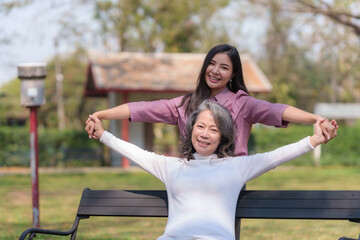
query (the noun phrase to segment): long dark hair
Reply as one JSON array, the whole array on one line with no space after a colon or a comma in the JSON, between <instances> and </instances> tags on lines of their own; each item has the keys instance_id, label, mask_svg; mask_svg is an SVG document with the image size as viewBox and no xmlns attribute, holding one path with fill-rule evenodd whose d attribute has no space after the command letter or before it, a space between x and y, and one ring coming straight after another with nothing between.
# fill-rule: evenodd
<instances>
[{"instance_id":1,"label":"long dark hair","mask_svg":"<svg viewBox=\"0 0 360 240\"><path fill-rule=\"evenodd\" d=\"M206 82L205 77L207 68L214 56L218 53L227 53L232 63L233 67L233 72L234 76L231 81L228 82L227 87L229 90L235 93L239 90L243 90L244 92L249 93L245 85L243 75L242 66L239 53L235 47L228 44L221 44L213 47L207 54L204 60L198 79L196 88L194 92L186 94L182 100L180 106L185 105L185 112L187 116L194 111L204 100L210 98L210 89Z\"/></svg>"},{"instance_id":2,"label":"long dark hair","mask_svg":"<svg viewBox=\"0 0 360 240\"><path fill-rule=\"evenodd\" d=\"M194 159L193 155L196 151L192 143L191 139L194 126L197 120L200 113L208 109L212 114L215 123L221 134L221 137L219 145L215 152L219 158L230 156L235 156L234 152L235 146L235 133L234 124L230 112L224 107L220 105L209 100L205 100L204 102L200 104L198 108L191 114L187 121L186 127L186 131L185 135L181 137L179 145L179 152L180 156L189 159L187 160Z\"/></svg>"}]
</instances>

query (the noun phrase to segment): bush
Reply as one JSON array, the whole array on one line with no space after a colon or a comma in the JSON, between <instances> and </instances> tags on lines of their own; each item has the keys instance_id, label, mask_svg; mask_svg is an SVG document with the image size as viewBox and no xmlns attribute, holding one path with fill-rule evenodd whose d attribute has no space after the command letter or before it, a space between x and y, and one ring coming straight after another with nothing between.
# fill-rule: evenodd
<instances>
[{"instance_id":1,"label":"bush","mask_svg":"<svg viewBox=\"0 0 360 240\"><path fill-rule=\"evenodd\" d=\"M55 129L38 129L39 155L40 166L102 166L106 165L104 157L104 146L97 141L89 140L86 132L82 130L78 131L73 130L59 131ZM336 138L327 144L321 146L321 165L331 165L360 166L360 149L358 146L358 136L360 136L360 124L353 127L350 127L341 125ZM278 147L297 141L307 136L312 134L313 130L312 126L291 124L288 128L281 128L267 127L263 125L255 125L253 129L249 142L249 154L264 152L273 150ZM0 127L0 166L30 166L29 139L29 127ZM315 165L311 153L310 153L286 164L290 165ZM177 136L172 137L177 138Z\"/></svg>"},{"instance_id":2,"label":"bush","mask_svg":"<svg viewBox=\"0 0 360 240\"><path fill-rule=\"evenodd\" d=\"M63 131L42 129L38 129L38 136L39 164L41 166L53 167L58 166L99 166L104 165L103 150L105 146L97 141L90 141L86 132L82 131L69 130ZM0 156L0 166L30 166L30 133L28 127L0 127L0 143L1 147Z\"/></svg>"},{"instance_id":3,"label":"bush","mask_svg":"<svg viewBox=\"0 0 360 240\"><path fill-rule=\"evenodd\" d=\"M337 137L325 145L321 145L321 165L331 165L360 166L360 160L358 156L360 156L360 149L358 146L358 139L360 135L360 126L359 124L355 126L347 126L341 125L339 128ZM313 133L313 127L308 125L299 125L293 124L284 129L281 128L267 127L263 125L255 125L252 131L252 136L255 146L252 146L253 152L264 152L273 150L278 147L297 141ZM295 165L314 165L314 163L311 152L295 160L286 164Z\"/></svg>"}]
</instances>

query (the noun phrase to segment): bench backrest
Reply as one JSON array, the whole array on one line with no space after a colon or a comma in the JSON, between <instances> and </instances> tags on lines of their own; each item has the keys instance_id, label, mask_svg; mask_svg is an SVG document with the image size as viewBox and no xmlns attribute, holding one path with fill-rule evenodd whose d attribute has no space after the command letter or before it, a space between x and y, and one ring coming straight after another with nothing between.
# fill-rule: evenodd
<instances>
[{"instance_id":1,"label":"bench backrest","mask_svg":"<svg viewBox=\"0 0 360 240\"><path fill-rule=\"evenodd\" d=\"M288 219L333 219L348 220L356 222L360 222L360 191L276 191L249 190L242 191L239 197L236 214L236 218ZM95 190L85 189L82 196L77 215L82 218L86 218L92 216L131 216L154 217L168 217L167 204L167 195L165 190L158 190L154 191L144 190Z\"/></svg>"}]
</instances>

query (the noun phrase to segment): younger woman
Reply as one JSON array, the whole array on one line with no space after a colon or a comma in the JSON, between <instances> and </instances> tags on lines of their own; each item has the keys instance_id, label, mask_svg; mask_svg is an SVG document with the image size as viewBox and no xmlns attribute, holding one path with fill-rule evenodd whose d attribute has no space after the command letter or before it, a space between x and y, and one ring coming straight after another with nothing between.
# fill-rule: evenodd
<instances>
[{"instance_id":1,"label":"younger woman","mask_svg":"<svg viewBox=\"0 0 360 240\"><path fill-rule=\"evenodd\" d=\"M186 130L186 122L188 117L204 100L209 99L220 104L229 110L236 127L235 154L239 156L248 154L247 146L251 130L253 124L260 123L271 126L282 127L286 127L289 122L308 124L313 124L321 119L321 126L322 132L326 138L325 143L336 136L337 132L337 125L335 121L330 122L326 119L320 116L306 112L294 107L282 104L275 104L260 100L250 96L244 83L242 68L240 57L236 48L227 44L221 44L212 48L206 56L198 78L198 83L195 91L186 95L169 100L165 99L156 101L127 103L116 107L94 113L93 115L100 119L110 120L119 119L129 119L133 122L140 122L165 123L179 126L180 135L184 135ZM88 119L85 128L91 139L94 129L94 123Z\"/></svg>"}]
</instances>

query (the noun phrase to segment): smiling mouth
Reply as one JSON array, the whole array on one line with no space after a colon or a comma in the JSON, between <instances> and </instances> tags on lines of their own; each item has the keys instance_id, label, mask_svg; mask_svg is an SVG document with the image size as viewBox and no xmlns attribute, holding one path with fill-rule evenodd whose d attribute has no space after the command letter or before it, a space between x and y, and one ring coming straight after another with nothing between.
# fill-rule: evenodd
<instances>
[{"instance_id":1,"label":"smiling mouth","mask_svg":"<svg viewBox=\"0 0 360 240\"><path fill-rule=\"evenodd\" d=\"M210 143L198 140L197 140L200 145L202 146L206 146L210 145Z\"/></svg>"},{"instance_id":2,"label":"smiling mouth","mask_svg":"<svg viewBox=\"0 0 360 240\"><path fill-rule=\"evenodd\" d=\"M220 80L221 79L213 77L209 75L208 76L209 80L212 82L219 82Z\"/></svg>"}]
</instances>

